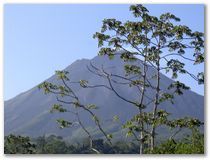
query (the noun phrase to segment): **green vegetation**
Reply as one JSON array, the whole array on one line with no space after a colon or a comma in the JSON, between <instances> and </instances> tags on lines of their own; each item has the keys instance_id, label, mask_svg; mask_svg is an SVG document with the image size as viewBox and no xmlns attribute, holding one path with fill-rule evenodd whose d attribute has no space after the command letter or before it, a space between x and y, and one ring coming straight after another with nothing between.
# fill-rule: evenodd
<instances>
[{"instance_id":1,"label":"green vegetation","mask_svg":"<svg viewBox=\"0 0 210 160\"><path fill-rule=\"evenodd\" d=\"M152 153L157 154L204 154L204 135L199 133L199 131L198 130L194 130L191 136L188 136L178 141L176 141L172 139L170 139L160 145L156 147L155 148Z\"/></svg>"},{"instance_id":2,"label":"green vegetation","mask_svg":"<svg viewBox=\"0 0 210 160\"><path fill-rule=\"evenodd\" d=\"M4 150L5 154L63 154L97 154L89 148L89 140L85 139L82 143L72 144L66 142L61 137L52 135L48 137L44 137L44 136L33 139L29 139L29 137L26 137L10 135L5 137L5 146ZM197 130L193 130L192 135L184 137L183 139L178 140L170 139L172 140L167 140L154 148L152 154L204 154L204 135ZM139 154L139 144L132 142L116 142L111 146L107 142L102 139L93 140L93 147L97 150L99 154ZM151 154L149 150L144 152L146 154Z\"/></svg>"},{"instance_id":3,"label":"green vegetation","mask_svg":"<svg viewBox=\"0 0 210 160\"><path fill-rule=\"evenodd\" d=\"M30 139L27 137L16 136L12 135L5 137L5 153L21 153L25 154L40 153L61 153L66 154L70 153L75 154L87 153L102 154L121 153L128 154L181 154L204 153L204 136L200 133L195 128L202 126L203 122L193 117L181 117L173 119L169 110L160 109L163 102L169 101L173 107L175 97L184 95L185 90L191 89L176 79L180 74L188 76L188 78L192 78L200 84L204 84L204 72L194 75L185 68L186 61L192 62L192 67L204 63L204 34L197 31L193 31L188 27L179 23L180 19L174 15L169 13L162 14L158 17L152 16L147 9L142 5L131 5L130 10L137 21L130 21L122 22L115 19L104 19L100 32L96 32L93 37L98 40L99 56L108 56L111 60L118 55L125 64L123 68L125 74L121 75L107 72L106 69L97 67L91 63L87 67L90 72L100 77L104 78L107 84L91 84L86 80L73 81L67 71L56 71L56 75L59 83L43 82L37 87L47 94L54 94L58 103L52 106L51 112L67 113L76 121L71 121L61 118L56 121L61 129L70 127L76 124L83 130L87 137L87 140L80 144L71 144L67 143L60 137L53 136ZM101 117L98 116L96 110L101 108L94 104L84 103L79 97L72 84L80 86L82 89L102 87L115 94L117 98L121 99L131 107L137 109L136 115L122 123L117 114L113 118L126 132L124 136L128 137L132 137L129 142L119 142L113 143L113 133L108 133L106 129L102 126ZM98 132L102 134L105 139L94 139L81 117L81 112L86 112L88 116L92 119ZM157 143L158 127L164 127L172 129L174 132L169 139L160 144ZM135 89L139 96L135 99L126 97L116 89L116 83L118 87L125 87ZM161 83L163 83L160 75L163 70L175 80L168 86L162 88ZM187 137L178 140L174 137L185 128L192 130L192 134ZM142 60L141 66L134 63L140 59ZM149 73L149 67L153 68L154 73ZM186 51L189 55L184 55Z\"/></svg>"},{"instance_id":4,"label":"green vegetation","mask_svg":"<svg viewBox=\"0 0 210 160\"><path fill-rule=\"evenodd\" d=\"M14 154L32 154L37 152L35 150L36 146L36 145L32 143L29 137L18 136L12 135L10 135L5 137L4 146L4 151L5 153Z\"/></svg>"},{"instance_id":5,"label":"green vegetation","mask_svg":"<svg viewBox=\"0 0 210 160\"><path fill-rule=\"evenodd\" d=\"M143 154L147 152L153 153L157 151L159 153L158 147L164 148L164 146L171 145L173 147L171 139L160 146L156 145L157 132L157 128L163 126L175 130L170 139L174 138L178 132L185 128L190 129L203 125L203 122L193 117L182 117L172 120L170 110L164 110L160 108L161 104L168 101L174 106L174 97L183 95L185 90L189 90L191 88L176 80L180 74L185 75L192 78L200 84L204 84L204 72L194 75L185 68L186 61L192 62L192 67L204 63L204 34L197 31L193 31L187 26L180 24L181 19L170 13L164 13L158 17L150 15L149 10L142 5L130 5L130 10L137 21L130 21L122 22L113 18L103 20L100 32L96 32L92 37L98 40L99 51L98 55L103 56L108 56L111 60L118 55L125 64L124 67L125 75L109 73L104 67L99 68L92 63L88 66L88 70L92 73L105 79L108 84L91 84L86 80L78 80L78 82L72 82L83 88L93 88L102 87L107 89L132 107L135 107L138 111L135 115L122 124L118 118L117 119L120 123L121 127L127 130L126 137L133 137L134 142L139 144L139 153ZM45 94L52 94L56 95L58 103L53 106L52 111L61 112L68 112L76 117L81 127L86 133L89 138L89 148L96 152L100 152L93 146L93 137L81 120L78 110L81 109L89 114L92 118L99 130L113 148L112 140L113 136L112 133L107 133L101 125L100 117L96 115L95 111L99 107L93 104L82 104L76 93L72 88L72 83L67 71L56 71L56 74L62 85L58 85L50 82L45 82L39 85L39 88L43 90ZM123 96L116 88L116 84L123 87L134 88L139 96L135 99ZM162 88L161 83L163 83L160 75L163 70L175 80L165 88ZM61 128L70 127L73 123L60 118L58 122ZM140 58L143 64L137 66L135 62ZM184 145L188 146L188 143L178 143L179 149ZM149 66L153 68L154 72L149 74ZM146 93L149 88L151 93ZM69 105L68 110L64 105ZM184 55L186 51L189 55ZM178 152L178 149L173 152ZM116 119L117 115L113 118Z\"/></svg>"},{"instance_id":6,"label":"green vegetation","mask_svg":"<svg viewBox=\"0 0 210 160\"><path fill-rule=\"evenodd\" d=\"M118 97L139 110L137 114L133 116L133 118L127 120L123 127L128 129L127 136L133 136L140 145L140 154L149 149L152 154L156 146L155 141L157 134L156 129L161 126L167 126L170 128L191 128L202 124L199 120L192 117L187 117L171 120L170 115L166 110L161 110L160 107L163 102L169 101L174 106L174 96L182 96L185 90L189 90L190 88L184 84L176 80L180 74L188 76L192 78L200 84L204 84L204 72L194 75L185 68L186 61L191 62L193 66L204 62L204 34L200 32L194 32L187 26L180 24L181 19L170 13L164 13L158 17L150 15L149 9L139 4L137 5L131 5L130 10L137 21L130 21L122 22L113 18L103 20L102 26L100 32L96 32L93 37L98 40L99 53L98 54L102 56L106 55L112 60L120 51L124 51L120 55L120 57L126 64L124 68L126 74L122 75L110 74L102 68L91 65L91 72L108 80L109 84L108 86ZM140 96L135 100L124 97L115 89L114 84L123 84L125 87L127 83L130 89L132 87L138 89ZM172 77L175 81L166 88L161 87L162 80L160 76L161 71L164 71ZM142 58L142 66L127 62L135 62L138 58ZM149 66L154 69L154 73L148 74ZM152 111L148 112L149 104L153 105ZM149 94L146 92L148 88L152 90ZM184 53L188 51L188 56ZM154 85L150 81L155 81ZM151 96L152 93L156 96ZM132 78L136 76L137 78Z\"/></svg>"}]
</instances>

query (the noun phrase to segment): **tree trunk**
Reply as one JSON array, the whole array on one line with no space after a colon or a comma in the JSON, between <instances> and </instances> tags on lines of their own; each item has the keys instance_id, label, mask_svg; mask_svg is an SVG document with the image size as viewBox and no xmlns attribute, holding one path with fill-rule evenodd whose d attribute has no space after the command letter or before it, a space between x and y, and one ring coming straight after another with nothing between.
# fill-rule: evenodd
<instances>
[{"instance_id":1,"label":"tree trunk","mask_svg":"<svg viewBox=\"0 0 210 160\"><path fill-rule=\"evenodd\" d=\"M140 129L141 127L142 131L140 131L140 144L139 153L142 154L144 153L144 145L143 141L144 135L143 133L144 125L142 121L140 123ZM140 113L141 115L142 110Z\"/></svg>"},{"instance_id":2,"label":"tree trunk","mask_svg":"<svg viewBox=\"0 0 210 160\"><path fill-rule=\"evenodd\" d=\"M157 74L156 72L157 78L156 93L155 97L155 101L153 111L153 119L154 121L156 117L156 113L159 102L159 98L160 84L160 58L158 55L157 66ZM153 123L151 131L151 135L150 150L152 151L154 150L155 142L155 124Z\"/></svg>"},{"instance_id":3,"label":"tree trunk","mask_svg":"<svg viewBox=\"0 0 210 160\"><path fill-rule=\"evenodd\" d=\"M147 68L146 64L147 66L146 61L146 57L144 58L143 69L143 82L142 91L140 99L139 109L139 113L141 116L142 112L142 108L144 96L145 91L145 87L146 83L145 84L146 80L146 66ZM139 153L142 154L144 153L144 141L143 143L144 135L144 124L142 120L141 119L138 121L140 128L140 136L139 134L140 140L140 144Z\"/></svg>"}]
</instances>

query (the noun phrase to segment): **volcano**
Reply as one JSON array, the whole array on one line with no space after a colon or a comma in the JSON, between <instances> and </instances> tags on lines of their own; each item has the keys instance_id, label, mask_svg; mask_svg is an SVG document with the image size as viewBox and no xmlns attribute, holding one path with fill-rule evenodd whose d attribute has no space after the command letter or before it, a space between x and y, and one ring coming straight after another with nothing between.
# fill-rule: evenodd
<instances>
[{"instance_id":1,"label":"volcano","mask_svg":"<svg viewBox=\"0 0 210 160\"><path fill-rule=\"evenodd\" d=\"M11 134L24 135L35 137L53 134L68 138L72 140L78 139L87 136L80 126L75 125L69 128L59 129L55 119L62 118L69 120L75 120L69 113L51 113L49 112L53 104L57 103L55 95L50 94L46 95L36 86L25 92L20 94L4 103L4 129L5 135ZM127 138L122 134L123 130L118 123L113 122L113 116L118 115L120 121L123 123L137 113L138 109L118 97L112 92L104 87L94 88L83 88L77 84L71 84L72 88L83 104L94 104L99 108L94 111L99 118L103 127L108 133L112 133L115 139L123 139ZM87 80L89 84L102 84L106 85L108 84L107 80L90 72L86 66L90 66L90 62L99 68L102 67L112 74L125 75L124 67L125 63L118 55L112 61L106 56L97 56L92 59L81 59L76 61L63 70L70 72L69 73L69 77L71 81ZM203 121L204 119L204 97L190 90L184 91L182 96L176 96L173 105L169 102L165 102L160 105L160 108L164 109L170 113L172 118L178 118L188 116L197 118ZM99 132L92 119L86 112L81 112L80 114L81 119L89 131L97 138L102 138L103 135ZM123 96L133 100L138 99L139 95L135 88L124 85L115 84L116 90ZM161 73L160 80L161 89L166 88L174 81ZM50 77L44 81L60 84L55 74ZM155 74L155 69L148 65L148 76L150 77ZM146 95L152 97L155 95L149 87L146 91ZM142 60L136 60L138 61L128 63L134 63L142 68ZM147 109L148 111L152 109L152 105L149 105ZM151 84L155 84L155 81L151 79ZM169 134L161 130L165 135ZM146 97L144 101L149 101Z\"/></svg>"}]
</instances>

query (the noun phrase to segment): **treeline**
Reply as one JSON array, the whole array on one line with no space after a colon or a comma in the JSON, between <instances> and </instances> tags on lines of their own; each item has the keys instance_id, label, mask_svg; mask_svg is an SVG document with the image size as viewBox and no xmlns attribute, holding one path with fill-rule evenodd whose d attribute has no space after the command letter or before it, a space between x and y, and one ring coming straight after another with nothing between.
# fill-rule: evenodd
<instances>
[{"instance_id":1,"label":"treeline","mask_svg":"<svg viewBox=\"0 0 210 160\"><path fill-rule=\"evenodd\" d=\"M94 154L98 153L103 154L139 154L139 144L132 142L123 142L119 141L114 143L111 147L109 143L108 143L102 139L93 140L93 147L96 151L89 148L89 143L88 139L80 143L75 144L71 144L65 141L62 137L53 135L47 137L43 136L34 139L34 138L25 137L21 136L9 135L5 136L4 147L4 153L7 154ZM154 149L153 153L156 154L204 154L204 135L199 132L198 130L194 130L191 135L186 136L179 140L169 139L159 145ZM145 151L145 153L150 153L149 151Z\"/></svg>"}]
</instances>

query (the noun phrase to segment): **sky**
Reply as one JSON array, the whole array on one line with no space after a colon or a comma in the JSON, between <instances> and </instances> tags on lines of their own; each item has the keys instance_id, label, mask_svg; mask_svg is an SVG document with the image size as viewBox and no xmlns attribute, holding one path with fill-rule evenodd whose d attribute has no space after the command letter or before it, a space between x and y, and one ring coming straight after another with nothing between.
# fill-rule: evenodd
<instances>
[{"instance_id":1,"label":"sky","mask_svg":"<svg viewBox=\"0 0 210 160\"><path fill-rule=\"evenodd\" d=\"M90 4L12 4L6 4L4 7L4 101L14 97L19 94L30 89L43 81L53 75L55 70L60 70L65 68L76 60L84 58L90 59L97 55L98 49L97 44L97 40L93 39L92 37L95 32L100 30L103 18L115 18L124 22L128 20L135 20L129 10L130 5L120 4L102 4L98 5ZM194 31L199 31L204 32L204 5L181 5L169 4L165 5L159 4L154 5L145 5L150 11L151 15L158 16L163 13L168 12L172 13L181 18L181 24L184 24L188 26ZM198 86L196 82L190 78L180 77L180 81L191 87L192 90L199 94L204 95L204 86L202 85ZM204 65L199 66L195 69L191 67L187 63L186 67L193 73L204 70Z\"/></svg>"}]
</instances>

